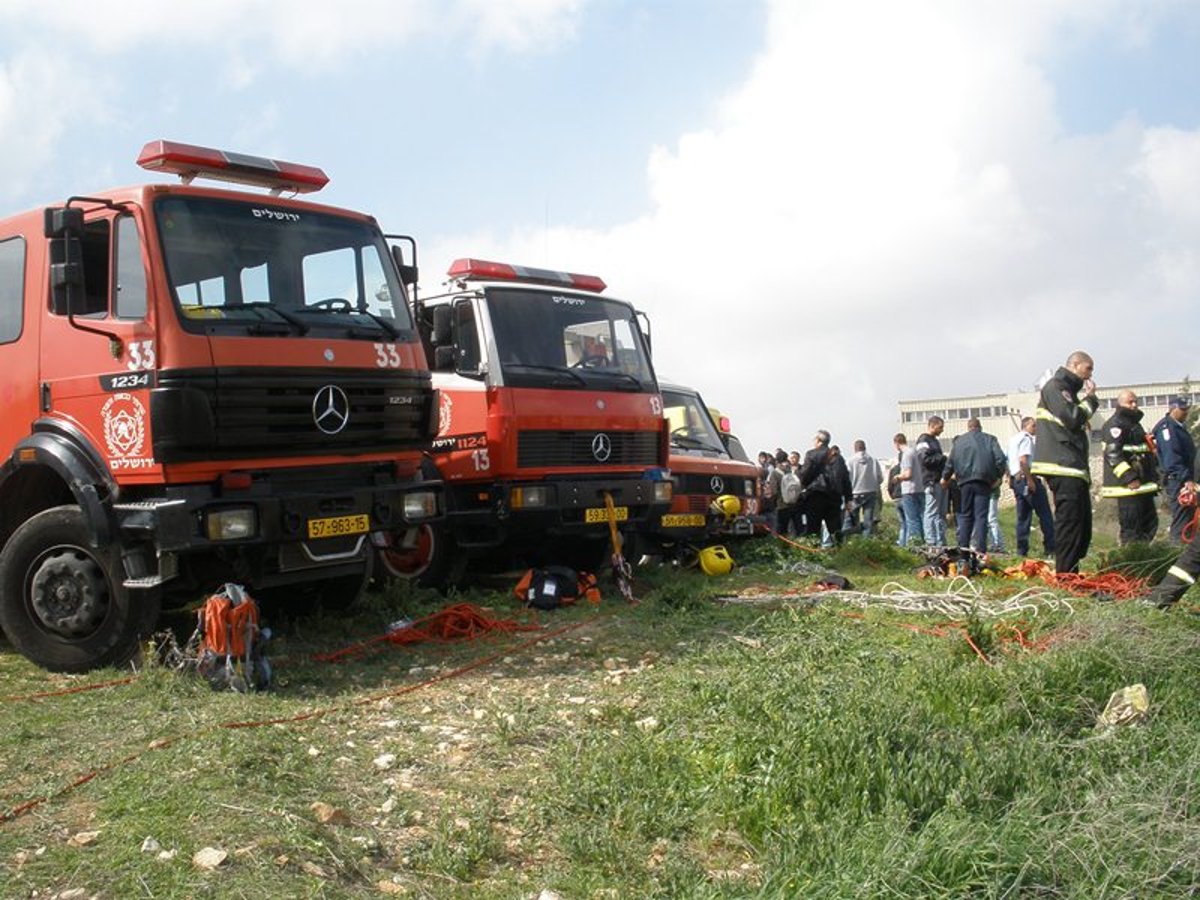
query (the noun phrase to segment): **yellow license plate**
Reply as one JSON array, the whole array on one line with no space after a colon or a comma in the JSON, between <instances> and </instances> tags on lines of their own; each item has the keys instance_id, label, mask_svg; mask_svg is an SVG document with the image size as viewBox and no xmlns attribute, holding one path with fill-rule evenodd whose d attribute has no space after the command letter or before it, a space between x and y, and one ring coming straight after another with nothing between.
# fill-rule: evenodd
<instances>
[{"instance_id":1,"label":"yellow license plate","mask_svg":"<svg viewBox=\"0 0 1200 900\"><path fill-rule=\"evenodd\" d=\"M666 528L681 527L703 527L706 523L706 519L704 515L698 514L667 514L662 516L661 521L661 526Z\"/></svg>"},{"instance_id":2,"label":"yellow license plate","mask_svg":"<svg viewBox=\"0 0 1200 900\"><path fill-rule=\"evenodd\" d=\"M585 511L585 522L590 523L608 522L609 517L607 508L587 508ZM614 508L615 517L616 521L627 521L629 516L628 507L620 506Z\"/></svg>"},{"instance_id":3,"label":"yellow license plate","mask_svg":"<svg viewBox=\"0 0 1200 900\"><path fill-rule=\"evenodd\" d=\"M307 532L310 539L326 538L364 533L369 531L369 515L365 514L351 515L307 520Z\"/></svg>"}]
</instances>

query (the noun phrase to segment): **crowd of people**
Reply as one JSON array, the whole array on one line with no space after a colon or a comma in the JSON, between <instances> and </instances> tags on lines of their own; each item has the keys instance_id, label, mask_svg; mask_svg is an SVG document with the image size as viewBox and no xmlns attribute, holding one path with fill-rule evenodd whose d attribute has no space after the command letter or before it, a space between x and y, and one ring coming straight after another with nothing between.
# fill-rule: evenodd
<instances>
[{"instance_id":1,"label":"crowd of people","mask_svg":"<svg viewBox=\"0 0 1200 900\"><path fill-rule=\"evenodd\" d=\"M786 536L820 536L825 545L838 544L847 534L876 534L885 490L895 503L899 527L898 545L948 546L947 519L954 520L956 545L981 552L1006 550L998 516L1001 487L1007 485L1016 501L1015 551L1028 557L1033 517L1038 519L1045 557L1054 557L1057 572L1076 572L1090 545L1093 525L1089 449L1092 418L1098 408L1091 356L1078 350L1042 384L1035 416L1025 417L1005 448L973 418L968 419L966 432L954 438L947 451L941 443L944 419L933 415L912 445L902 432L893 437L896 456L887 468L868 453L864 440L855 440L853 454L846 459L825 430L818 431L808 452L760 451L763 510L773 531ZM1180 544L1194 516L1197 478L1195 444L1186 424L1191 398L1182 395L1171 398L1168 413L1147 433L1135 392L1127 389L1118 393L1114 414L1102 425L1103 475L1100 497L1116 500L1120 543L1147 542L1157 537L1160 493L1170 514L1169 539ZM1182 595L1200 573L1200 552L1193 552L1191 542L1163 584Z\"/></svg>"}]
</instances>

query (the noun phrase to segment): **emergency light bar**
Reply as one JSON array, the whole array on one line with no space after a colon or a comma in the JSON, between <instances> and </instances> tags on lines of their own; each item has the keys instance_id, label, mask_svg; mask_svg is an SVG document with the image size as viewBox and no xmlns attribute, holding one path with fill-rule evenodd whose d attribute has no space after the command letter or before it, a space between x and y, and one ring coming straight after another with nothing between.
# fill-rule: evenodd
<instances>
[{"instance_id":1,"label":"emergency light bar","mask_svg":"<svg viewBox=\"0 0 1200 900\"><path fill-rule=\"evenodd\" d=\"M321 169L294 163L175 142L159 140L148 142L143 148L137 160L138 165L146 169L160 171L179 175L185 184L197 176L269 188L275 193L286 191L305 193L318 191L330 181Z\"/></svg>"},{"instance_id":2,"label":"emergency light bar","mask_svg":"<svg viewBox=\"0 0 1200 900\"><path fill-rule=\"evenodd\" d=\"M595 276L526 267L469 258L459 258L452 263L447 273L450 278L462 280L507 280L558 286L599 293L605 290L607 284L600 278Z\"/></svg>"}]
</instances>

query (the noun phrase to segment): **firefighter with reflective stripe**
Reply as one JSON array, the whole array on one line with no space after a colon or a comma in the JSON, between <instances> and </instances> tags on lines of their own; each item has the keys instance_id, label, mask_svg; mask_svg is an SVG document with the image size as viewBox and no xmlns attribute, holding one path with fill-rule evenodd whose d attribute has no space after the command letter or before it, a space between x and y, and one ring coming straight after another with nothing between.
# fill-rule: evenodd
<instances>
[{"instance_id":1,"label":"firefighter with reflective stripe","mask_svg":"<svg viewBox=\"0 0 1200 900\"><path fill-rule=\"evenodd\" d=\"M1088 462L1089 422L1098 406L1093 379L1094 362L1089 354L1076 350L1042 387L1037 411L1038 434L1031 471L1036 476L1043 476L1054 497L1055 515L1056 569L1060 573L1077 572L1080 560L1087 554L1092 534L1092 516Z\"/></svg>"},{"instance_id":2,"label":"firefighter with reflective stripe","mask_svg":"<svg viewBox=\"0 0 1200 900\"><path fill-rule=\"evenodd\" d=\"M1139 409L1136 393L1126 388L1118 394L1116 410L1103 427L1104 463L1102 497L1117 499L1121 546L1136 541L1149 542L1154 539L1158 525L1155 497L1159 490L1156 458L1141 422L1144 413Z\"/></svg>"},{"instance_id":3,"label":"firefighter with reflective stripe","mask_svg":"<svg viewBox=\"0 0 1200 900\"><path fill-rule=\"evenodd\" d=\"M1168 608L1181 598L1196 581L1200 573L1200 540L1196 540L1186 545L1184 551L1170 568L1160 583L1154 587L1148 598L1150 602L1164 609Z\"/></svg>"}]
</instances>

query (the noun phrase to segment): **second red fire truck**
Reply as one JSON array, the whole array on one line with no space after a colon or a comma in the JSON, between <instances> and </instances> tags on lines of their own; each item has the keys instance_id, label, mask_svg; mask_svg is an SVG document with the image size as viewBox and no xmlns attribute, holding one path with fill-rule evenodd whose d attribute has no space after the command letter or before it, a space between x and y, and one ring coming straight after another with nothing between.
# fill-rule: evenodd
<instances>
[{"instance_id":1,"label":"second red fire truck","mask_svg":"<svg viewBox=\"0 0 1200 900\"><path fill-rule=\"evenodd\" d=\"M417 326L432 362L441 405L428 478L445 481L446 520L422 526L417 534L395 532L380 549L382 562L395 575L438 586L454 580L464 569L557 562L592 571L608 558L611 519L624 529L645 523L668 508L673 487L667 476L667 435L660 394L638 314L629 303L601 295L606 286L598 277L459 258L450 266L446 291L420 298L414 307Z\"/></svg>"}]
</instances>

